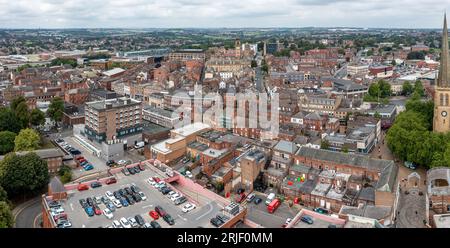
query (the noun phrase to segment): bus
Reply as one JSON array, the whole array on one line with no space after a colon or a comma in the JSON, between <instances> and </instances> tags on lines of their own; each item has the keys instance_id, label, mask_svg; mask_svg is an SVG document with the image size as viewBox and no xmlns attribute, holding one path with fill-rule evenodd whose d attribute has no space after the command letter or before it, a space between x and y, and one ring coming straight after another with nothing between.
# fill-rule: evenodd
<instances>
[{"instance_id":1,"label":"bus","mask_svg":"<svg viewBox=\"0 0 450 248\"><path fill-rule=\"evenodd\" d=\"M280 199L274 199L268 206L267 208L269 213L274 213L276 209L280 206L281 202Z\"/></svg>"}]
</instances>

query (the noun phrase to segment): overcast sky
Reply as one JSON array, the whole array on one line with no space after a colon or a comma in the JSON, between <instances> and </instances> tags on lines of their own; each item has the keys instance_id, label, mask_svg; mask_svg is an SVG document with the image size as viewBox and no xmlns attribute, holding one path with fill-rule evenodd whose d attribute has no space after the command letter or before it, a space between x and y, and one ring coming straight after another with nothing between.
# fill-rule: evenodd
<instances>
[{"instance_id":1,"label":"overcast sky","mask_svg":"<svg viewBox=\"0 0 450 248\"><path fill-rule=\"evenodd\" d=\"M410 28L441 28L444 10L450 11L450 0L0 0L0 28L107 28L140 28L195 27L199 28L210 27L305 27L310 26L323 27L340 26L363 27Z\"/></svg>"}]
</instances>

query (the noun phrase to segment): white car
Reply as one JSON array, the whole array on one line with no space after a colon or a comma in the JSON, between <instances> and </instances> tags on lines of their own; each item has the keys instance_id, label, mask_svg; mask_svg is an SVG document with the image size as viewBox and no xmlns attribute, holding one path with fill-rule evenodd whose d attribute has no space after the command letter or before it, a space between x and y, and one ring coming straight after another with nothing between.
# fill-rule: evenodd
<instances>
[{"instance_id":1,"label":"white car","mask_svg":"<svg viewBox=\"0 0 450 248\"><path fill-rule=\"evenodd\" d=\"M182 211L185 213L189 212L197 207L196 206L195 204L187 203L184 207L183 205Z\"/></svg>"},{"instance_id":2,"label":"white car","mask_svg":"<svg viewBox=\"0 0 450 248\"><path fill-rule=\"evenodd\" d=\"M125 228L130 228L132 227L128 220L126 218L122 217L120 220L121 225Z\"/></svg>"},{"instance_id":3,"label":"white car","mask_svg":"<svg viewBox=\"0 0 450 248\"><path fill-rule=\"evenodd\" d=\"M119 200L115 199L112 201L115 207L117 208L121 208L122 206L121 202Z\"/></svg>"},{"instance_id":4,"label":"white car","mask_svg":"<svg viewBox=\"0 0 450 248\"><path fill-rule=\"evenodd\" d=\"M185 175L187 176L185 177L192 178L193 178L193 174L189 171L186 171Z\"/></svg>"},{"instance_id":5,"label":"white car","mask_svg":"<svg viewBox=\"0 0 450 248\"><path fill-rule=\"evenodd\" d=\"M120 160L116 163L118 163L118 165L122 165L122 166L126 164L128 162L125 160Z\"/></svg>"},{"instance_id":6,"label":"white car","mask_svg":"<svg viewBox=\"0 0 450 248\"><path fill-rule=\"evenodd\" d=\"M141 190L140 192L138 192L139 195L144 202L145 200L146 202L147 198L145 195Z\"/></svg>"},{"instance_id":7,"label":"white car","mask_svg":"<svg viewBox=\"0 0 450 248\"><path fill-rule=\"evenodd\" d=\"M144 225L144 228L152 228L152 227L147 221Z\"/></svg>"},{"instance_id":8,"label":"white car","mask_svg":"<svg viewBox=\"0 0 450 248\"><path fill-rule=\"evenodd\" d=\"M103 210L103 213L107 219L112 219L114 216L112 212L111 213L110 209L106 208Z\"/></svg>"},{"instance_id":9,"label":"white car","mask_svg":"<svg viewBox=\"0 0 450 248\"><path fill-rule=\"evenodd\" d=\"M112 192L110 191L106 191L105 195L106 195L107 198L111 200L114 199L115 199L115 198Z\"/></svg>"},{"instance_id":10,"label":"white car","mask_svg":"<svg viewBox=\"0 0 450 248\"><path fill-rule=\"evenodd\" d=\"M170 198L174 195L178 193L175 191L170 191L169 194L168 192L166 196L169 198Z\"/></svg>"},{"instance_id":11,"label":"white car","mask_svg":"<svg viewBox=\"0 0 450 248\"><path fill-rule=\"evenodd\" d=\"M154 179L151 177L147 179L147 182L153 186L152 182L153 183L155 183Z\"/></svg>"},{"instance_id":12,"label":"white car","mask_svg":"<svg viewBox=\"0 0 450 248\"><path fill-rule=\"evenodd\" d=\"M137 227L138 225L135 219L135 218L130 217L129 216L128 221L132 227Z\"/></svg>"},{"instance_id":13,"label":"white car","mask_svg":"<svg viewBox=\"0 0 450 248\"><path fill-rule=\"evenodd\" d=\"M119 221L115 220L114 220L112 224L113 227L116 228L123 228Z\"/></svg>"},{"instance_id":14,"label":"white car","mask_svg":"<svg viewBox=\"0 0 450 248\"><path fill-rule=\"evenodd\" d=\"M173 201L175 201L177 199L182 197L182 195L178 193L174 194L173 197L172 195L170 199Z\"/></svg>"}]
</instances>

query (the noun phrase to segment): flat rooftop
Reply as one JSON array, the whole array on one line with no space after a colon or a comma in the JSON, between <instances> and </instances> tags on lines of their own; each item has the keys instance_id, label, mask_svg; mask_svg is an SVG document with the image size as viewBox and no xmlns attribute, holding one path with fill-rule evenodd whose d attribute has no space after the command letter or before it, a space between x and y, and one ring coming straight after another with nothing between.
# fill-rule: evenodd
<instances>
[{"instance_id":1,"label":"flat rooftop","mask_svg":"<svg viewBox=\"0 0 450 248\"><path fill-rule=\"evenodd\" d=\"M450 214L444 214L440 215L434 215L433 218L434 222L436 226L436 228L450 228Z\"/></svg>"},{"instance_id":2,"label":"flat rooftop","mask_svg":"<svg viewBox=\"0 0 450 248\"><path fill-rule=\"evenodd\" d=\"M199 122L195 122L197 123L190 124L176 129L172 130L172 134L173 133L184 136L188 136L196 133L205 129L207 129L211 127L207 124Z\"/></svg>"}]
</instances>

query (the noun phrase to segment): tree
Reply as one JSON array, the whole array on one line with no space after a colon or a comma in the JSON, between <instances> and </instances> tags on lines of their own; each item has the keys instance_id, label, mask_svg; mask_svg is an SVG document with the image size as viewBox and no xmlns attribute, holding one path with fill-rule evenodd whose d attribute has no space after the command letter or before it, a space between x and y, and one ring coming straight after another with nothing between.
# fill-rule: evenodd
<instances>
[{"instance_id":1,"label":"tree","mask_svg":"<svg viewBox=\"0 0 450 248\"><path fill-rule=\"evenodd\" d=\"M418 92L416 93L421 97L423 97L425 94L425 92L421 81L419 80L417 80L414 85L414 92Z\"/></svg>"},{"instance_id":2,"label":"tree","mask_svg":"<svg viewBox=\"0 0 450 248\"><path fill-rule=\"evenodd\" d=\"M61 179L62 184L63 183L67 183L71 181L72 179L72 172L71 168L65 165L62 165L58 173Z\"/></svg>"},{"instance_id":3,"label":"tree","mask_svg":"<svg viewBox=\"0 0 450 248\"><path fill-rule=\"evenodd\" d=\"M36 149L39 148L40 142L40 136L35 130L28 128L20 131L18 135L16 137L14 142L15 144L15 151L31 151Z\"/></svg>"},{"instance_id":4,"label":"tree","mask_svg":"<svg viewBox=\"0 0 450 248\"><path fill-rule=\"evenodd\" d=\"M10 152L14 150L15 143L14 143L16 135L15 133L8 131L1 131L0 134L0 155L3 155Z\"/></svg>"},{"instance_id":5,"label":"tree","mask_svg":"<svg viewBox=\"0 0 450 248\"><path fill-rule=\"evenodd\" d=\"M17 108L20 103L25 103L26 105L26 101L24 97L22 96L21 96L14 98L11 102L10 107L12 111L16 111Z\"/></svg>"},{"instance_id":6,"label":"tree","mask_svg":"<svg viewBox=\"0 0 450 248\"><path fill-rule=\"evenodd\" d=\"M405 82L402 87L402 94L405 95L410 95L414 90L414 88L410 82Z\"/></svg>"},{"instance_id":7,"label":"tree","mask_svg":"<svg viewBox=\"0 0 450 248\"><path fill-rule=\"evenodd\" d=\"M16 116L10 108L0 108L0 131L10 131L16 133L18 133L21 129L22 128Z\"/></svg>"},{"instance_id":8,"label":"tree","mask_svg":"<svg viewBox=\"0 0 450 248\"><path fill-rule=\"evenodd\" d=\"M0 201L7 202L8 200L7 192L0 186Z\"/></svg>"},{"instance_id":9,"label":"tree","mask_svg":"<svg viewBox=\"0 0 450 248\"><path fill-rule=\"evenodd\" d=\"M251 63L251 67L253 68L257 67L257 62L254 60L252 60Z\"/></svg>"},{"instance_id":10,"label":"tree","mask_svg":"<svg viewBox=\"0 0 450 248\"><path fill-rule=\"evenodd\" d=\"M425 58L425 53L421 51L415 51L408 53L407 58L409 60L424 60Z\"/></svg>"},{"instance_id":11,"label":"tree","mask_svg":"<svg viewBox=\"0 0 450 248\"><path fill-rule=\"evenodd\" d=\"M64 101L60 97L56 97L52 99L52 100L47 111L47 114L53 121L58 122L62 120L64 108Z\"/></svg>"},{"instance_id":12,"label":"tree","mask_svg":"<svg viewBox=\"0 0 450 248\"><path fill-rule=\"evenodd\" d=\"M12 212L10 207L6 202L2 201L0 201L0 228L12 228L14 225L14 220Z\"/></svg>"},{"instance_id":13,"label":"tree","mask_svg":"<svg viewBox=\"0 0 450 248\"><path fill-rule=\"evenodd\" d=\"M330 145L331 144L327 141L329 140L323 139L322 139L320 147L322 149L329 149Z\"/></svg>"},{"instance_id":14,"label":"tree","mask_svg":"<svg viewBox=\"0 0 450 248\"><path fill-rule=\"evenodd\" d=\"M29 112L27 104L24 102L20 102L14 110L13 110L16 116L22 127L22 128L26 128L29 126L30 120L30 112Z\"/></svg>"},{"instance_id":15,"label":"tree","mask_svg":"<svg viewBox=\"0 0 450 248\"><path fill-rule=\"evenodd\" d=\"M10 197L21 195L33 194L38 193L49 183L49 178L47 162L39 157L35 152L31 152L24 155L18 155L14 153L7 154L0 164L0 184Z\"/></svg>"},{"instance_id":16,"label":"tree","mask_svg":"<svg viewBox=\"0 0 450 248\"><path fill-rule=\"evenodd\" d=\"M38 109L33 109L30 114L30 123L34 126L39 126L44 124L45 122L45 114L41 111Z\"/></svg>"}]
</instances>

